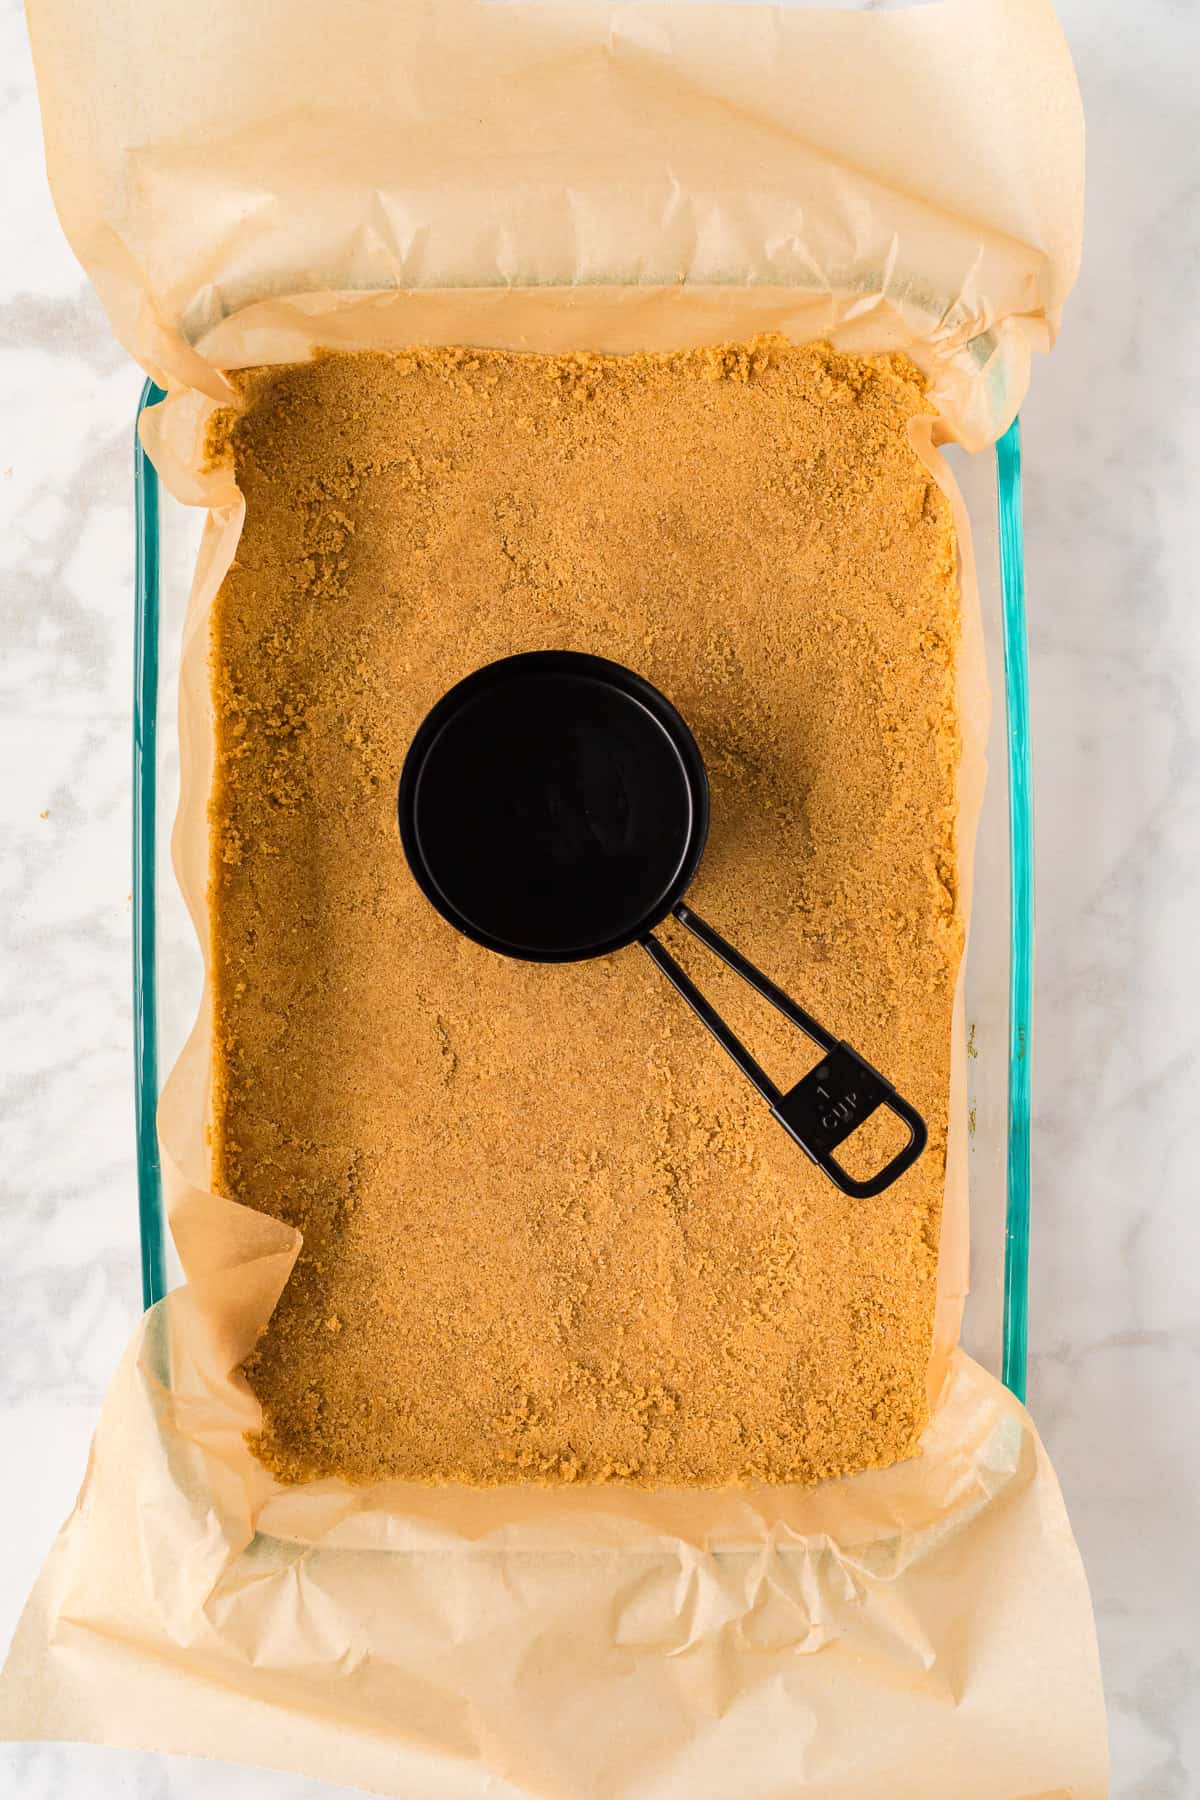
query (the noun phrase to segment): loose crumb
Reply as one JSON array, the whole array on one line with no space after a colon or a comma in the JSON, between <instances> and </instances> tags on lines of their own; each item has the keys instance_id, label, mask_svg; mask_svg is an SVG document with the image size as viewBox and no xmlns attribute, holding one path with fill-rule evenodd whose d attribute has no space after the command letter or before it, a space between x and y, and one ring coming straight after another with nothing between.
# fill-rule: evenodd
<instances>
[{"instance_id":1,"label":"loose crumb","mask_svg":"<svg viewBox=\"0 0 1200 1800\"><path fill-rule=\"evenodd\" d=\"M946 1143L951 1003L963 936L955 881L957 562L949 506L910 446L907 423L929 405L912 365L766 341L671 355L547 357L462 349L336 356L233 376L242 404L217 416L208 450L233 462L247 505L244 533L211 617L216 753L210 864L214 999L213 1180L219 1190L301 1228L304 1248L280 1303L245 1369L264 1414L253 1448L281 1478L642 1483L808 1482L911 1455L923 1425ZM632 665L669 695L696 731L712 780L712 837L690 900L757 963L894 1079L927 1116L931 1145L917 1166L879 1200L847 1200L812 1168L637 949L576 966L522 965L460 940L420 896L400 853L395 806L400 763L417 724L446 687L488 659L548 645L598 653ZM676 928L662 933L782 1086L800 1078L816 1053Z\"/></svg>"}]
</instances>

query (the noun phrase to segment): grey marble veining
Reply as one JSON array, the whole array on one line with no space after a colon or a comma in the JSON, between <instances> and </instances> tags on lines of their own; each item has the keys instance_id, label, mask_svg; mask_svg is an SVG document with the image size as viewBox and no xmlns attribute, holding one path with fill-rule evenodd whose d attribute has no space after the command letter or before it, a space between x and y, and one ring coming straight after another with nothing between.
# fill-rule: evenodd
<instances>
[{"instance_id":1,"label":"grey marble veining","mask_svg":"<svg viewBox=\"0 0 1200 1800\"><path fill-rule=\"evenodd\" d=\"M1031 1403L1061 1477L1096 1597L1111 1721L1115 1794L1123 1800L1178 1800L1200 1792L1200 1656L1197 1652L1195 1546L1200 1535L1200 1221L1193 1141L1200 1045L1196 894L1200 879L1200 349L1200 161L1194 148L1200 9L1184 0L1064 0L1060 9L1078 61L1089 119L1089 210L1084 270L1055 357L1038 367L1024 414L1039 899ZM139 1310L131 1086L129 798L133 543L129 444L141 374L125 359L63 241L45 187L34 89L19 4L0 0L0 130L5 197L0 275L0 980L0 1404L5 1445L22 1476L0 1488L0 1642L5 1642L52 1535L73 1501L100 1399ZM0 1794L32 1799L315 1800L336 1790L297 1779L167 1758L65 1746L0 1748Z\"/></svg>"}]
</instances>

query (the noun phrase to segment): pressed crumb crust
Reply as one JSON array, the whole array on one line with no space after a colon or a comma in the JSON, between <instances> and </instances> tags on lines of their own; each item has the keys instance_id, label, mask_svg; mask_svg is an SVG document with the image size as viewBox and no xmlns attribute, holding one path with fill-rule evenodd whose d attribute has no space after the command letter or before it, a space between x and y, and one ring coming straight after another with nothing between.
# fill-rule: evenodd
<instances>
[{"instance_id":1,"label":"pressed crumb crust","mask_svg":"<svg viewBox=\"0 0 1200 1800\"><path fill-rule=\"evenodd\" d=\"M252 1448L279 1477L680 1484L810 1481L911 1455L923 1426L945 1161L952 997L963 937L955 893L957 560L949 505L911 447L907 423L930 408L912 365L763 341L672 355L554 357L461 350L335 355L234 376L241 404L215 417L209 456L233 460L246 503L244 532L211 616L216 765L210 812L214 1042L212 1172L216 1189L301 1228L299 1263L245 1370L264 1415ZM637 947L588 963L549 966L507 961L455 935L416 889L397 840L396 783L413 730L446 687L488 659L543 646L591 651L633 666L674 700L695 731L712 781L712 836L689 901L786 989L890 1076L929 1121L929 1150L900 1182L872 1201L846 1199L806 1161ZM782 1087L815 1063L818 1053L674 926L662 933ZM859 1154L885 1154L884 1124L872 1120Z\"/></svg>"}]
</instances>

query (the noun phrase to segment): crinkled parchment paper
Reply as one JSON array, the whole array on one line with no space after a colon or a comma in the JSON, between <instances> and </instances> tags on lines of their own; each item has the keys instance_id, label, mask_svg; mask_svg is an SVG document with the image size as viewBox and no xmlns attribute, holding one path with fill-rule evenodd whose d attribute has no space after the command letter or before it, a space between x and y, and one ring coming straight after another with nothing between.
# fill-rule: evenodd
<instances>
[{"instance_id":1,"label":"crinkled parchment paper","mask_svg":"<svg viewBox=\"0 0 1200 1800\"><path fill-rule=\"evenodd\" d=\"M1049 348L1078 262L1082 142L1075 80L1049 5L1039 0L960 0L885 15L720 5L483 0L292 0L29 1L52 181L63 224L126 346L170 393L146 427L159 472L178 497L211 509L184 636L176 867L203 941L212 738L207 679L207 609L236 546L242 503L228 472L204 474L199 453L206 413L229 394L221 369L306 356L312 348L471 342L519 348L659 349L780 332L860 351L904 349L926 370L940 419L916 430L917 448L955 501L963 554L961 875L968 896L987 702L967 521L934 445L946 434L979 449L1005 428L1026 389L1031 350ZM234 1371L281 1291L299 1246L296 1232L210 1192L205 1137L209 1074L208 1003L163 1095L159 1124L170 1218L187 1281L145 1319L107 1397L78 1506L57 1540L20 1624L0 1692L0 1728L12 1736L82 1738L278 1765L416 1800L472 1796L759 1797L808 1794L904 1800L1035 1800L1106 1792L1102 1703L1087 1589L1053 1474L1026 1412L955 1347L966 1279L962 1001L931 1388L936 1408L918 1460L807 1490L639 1491L278 1486L243 1446L258 1408Z\"/></svg>"}]
</instances>

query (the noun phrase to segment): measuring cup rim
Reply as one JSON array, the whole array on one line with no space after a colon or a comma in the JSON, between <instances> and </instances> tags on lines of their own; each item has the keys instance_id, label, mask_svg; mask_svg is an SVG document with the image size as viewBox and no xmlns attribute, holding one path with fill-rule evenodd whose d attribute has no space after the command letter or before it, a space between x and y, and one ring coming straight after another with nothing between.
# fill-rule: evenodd
<instances>
[{"instance_id":1,"label":"measuring cup rim","mask_svg":"<svg viewBox=\"0 0 1200 1800\"><path fill-rule=\"evenodd\" d=\"M439 914L461 934L492 951L520 961L551 963L584 961L612 953L640 940L671 913L693 881L707 842L710 812L709 785L703 760L692 731L673 703L646 679L625 665L590 653L559 649L544 649L513 654L478 667L445 692L425 716L410 743L400 775L397 803L400 836L407 863L423 894ZM660 726L679 759L690 804L690 825L676 875L643 917L607 938L582 948L547 950L518 949L476 927L445 895L434 878L421 842L416 816L419 780L432 748L445 725L479 694L511 680L557 676L590 680L621 693L643 707Z\"/></svg>"}]
</instances>

